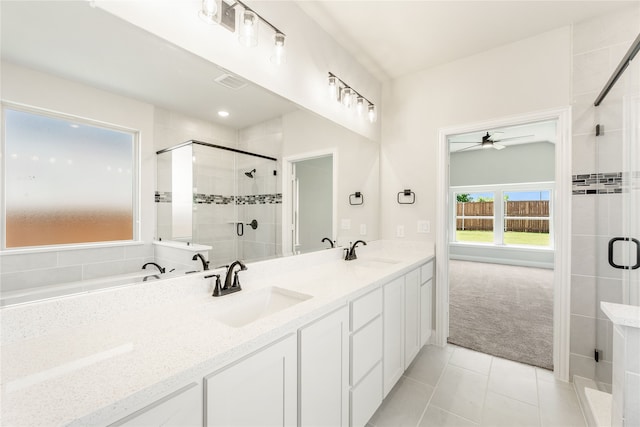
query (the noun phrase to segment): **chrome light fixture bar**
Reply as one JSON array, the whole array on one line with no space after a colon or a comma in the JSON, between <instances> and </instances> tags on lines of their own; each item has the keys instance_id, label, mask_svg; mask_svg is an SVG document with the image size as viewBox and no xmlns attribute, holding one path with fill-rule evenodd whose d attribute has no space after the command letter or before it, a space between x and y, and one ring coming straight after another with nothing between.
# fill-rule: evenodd
<instances>
[{"instance_id":1,"label":"chrome light fixture bar","mask_svg":"<svg viewBox=\"0 0 640 427\"><path fill-rule=\"evenodd\" d=\"M328 74L328 83L330 99L339 102L347 108L350 108L355 105L356 112L359 116L363 116L366 111L368 120L372 123L377 120L377 114L375 105L330 71Z\"/></svg>"},{"instance_id":2,"label":"chrome light fixture bar","mask_svg":"<svg viewBox=\"0 0 640 427\"><path fill-rule=\"evenodd\" d=\"M247 47L255 47L258 43L259 22L262 22L274 31L274 38L273 53L270 59L274 64L278 65L282 64L286 61L285 48L285 34L255 11L241 1L237 0L230 4L226 3L225 0L202 0L200 9L198 14L206 23L218 23L234 33L236 29L235 16L235 8L239 6L244 10L239 14L238 33L238 39L241 44Z\"/></svg>"}]
</instances>

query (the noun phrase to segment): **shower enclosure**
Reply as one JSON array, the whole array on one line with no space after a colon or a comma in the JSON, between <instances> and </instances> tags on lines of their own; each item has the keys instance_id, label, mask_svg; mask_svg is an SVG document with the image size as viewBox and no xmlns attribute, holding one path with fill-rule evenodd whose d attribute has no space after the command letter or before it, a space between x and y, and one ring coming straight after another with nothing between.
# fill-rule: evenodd
<instances>
[{"instance_id":1,"label":"shower enclosure","mask_svg":"<svg viewBox=\"0 0 640 427\"><path fill-rule=\"evenodd\" d=\"M640 119L640 61L630 61L640 47L640 35L634 44L594 103L595 119L595 173L588 176L578 176L573 179L584 186L573 189L577 197L592 197L594 201L595 227L594 243L596 260L594 264L596 313L595 344L594 356L596 363L595 380L605 386L612 383L613 333L612 324L600 309L600 301L640 306Z\"/></svg>"},{"instance_id":2,"label":"shower enclosure","mask_svg":"<svg viewBox=\"0 0 640 427\"><path fill-rule=\"evenodd\" d=\"M199 141L191 141L157 152L157 188L156 192L157 222L157 239L210 245L209 260L213 267L228 264L238 259L248 261L273 257L280 252L278 226L281 216L281 193L277 192L277 159L266 156Z\"/></svg>"}]
</instances>

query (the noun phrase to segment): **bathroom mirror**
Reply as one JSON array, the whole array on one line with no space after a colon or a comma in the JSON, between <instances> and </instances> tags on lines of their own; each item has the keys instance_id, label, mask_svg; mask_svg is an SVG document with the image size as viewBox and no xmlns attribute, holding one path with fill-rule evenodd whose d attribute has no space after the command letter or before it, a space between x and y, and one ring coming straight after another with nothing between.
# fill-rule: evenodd
<instances>
[{"instance_id":1,"label":"bathroom mirror","mask_svg":"<svg viewBox=\"0 0 640 427\"><path fill-rule=\"evenodd\" d=\"M139 179L140 214L138 240L148 247L162 232L154 192L159 190L156 171L162 169L155 153L193 139L271 158L276 167L263 168L235 159L234 170L237 179L255 168L259 176L270 171L270 187L265 194L283 195L282 158L329 149L335 152L335 205L332 218L323 220L334 224L330 238L346 242L359 238L370 240L378 238L378 144L298 106L218 66L83 1L2 1L0 5L3 81L3 101L99 120L139 131L141 145ZM274 225L262 227L263 222L249 214L228 218L229 222L243 223L245 237L254 231L250 225L255 218L258 223L257 231L273 234L273 250L264 253L265 257L282 256L282 236L287 230L282 227L282 205L290 200L274 200L275 209L267 223ZM182 230L173 238L186 240L191 229L193 239L194 224L188 222L189 215L183 210L184 223L175 222ZM367 195L367 205L355 207L348 205L349 194L359 190ZM229 166L229 162L221 157L211 161L212 174ZM335 227L340 219L348 219L353 227ZM130 262L130 269L139 268L138 260ZM259 181L246 178L248 185L255 185ZM215 247L222 251L224 243L216 242ZM217 113L223 110L229 113L226 118ZM327 246L319 244L312 249L319 250ZM34 286L28 277L21 281ZM205 227L196 227L197 233L202 233ZM42 284L51 285L54 278ZM21 254L10 254L17 259Z\"/></svg>"}]
</instances>

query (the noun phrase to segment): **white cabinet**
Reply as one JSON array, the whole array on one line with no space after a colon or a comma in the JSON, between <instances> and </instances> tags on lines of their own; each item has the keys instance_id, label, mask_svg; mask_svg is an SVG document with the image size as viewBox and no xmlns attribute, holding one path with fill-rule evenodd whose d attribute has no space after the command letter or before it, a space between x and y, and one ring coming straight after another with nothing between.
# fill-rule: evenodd
<instances>
[{"instance_id":1,"label":"white cabinet","mask_svg":"<svg viewBox=\"0 0 640 427\"><path fill-rule=\"evenodd\" d=\"M344 307L298 330L299 347L299 426L348 426L349 404L348 365L349 361L349 313L348 306Z\"/></svg>"},{"instance_id":2,"label":"white cabinet","mask_svg":"<svg viewBox=\"0 0 640 427\"><path fill-rule=\"evenodd\" d=\"M404 369L408 368L420 349L421 345L420 326L420 270L417 269L410 272L405 275L405 290L404 319L405 317L404 343L405 347L404 352Z\"/></svg>"},{"instance_id":3,"label":"white cabinet","mask_svg":"<svg viewBox=\"0 0 640 427\"><path fill-rule=\"evenodd\" d=\"M420 304L420 322L421 346L427 344L431 336L432 330L432 313L433 271L433 260L421 267Z\"/></svg>"},{"instance_id":4,"label":"white cabinet","mask_svg":"<svg viewBox=\"0 0 640 427\"><path fill-rule=\"evenodd\" d=\"M146 426L189 427L202 426L203 420L202 398L201 383L194 382L176 391L117 422L110 425L110 427L121 426L137 427Z\"/></svg>"},{"instance_id":5,"label":"white cabinet","mask_svg":"<svg viewBox=\"0 0 640 427\"><path fill-rule=\"evenodd\" d=\"M386 396L403 374L404 370L404 305L405 301L404 294L404 277L400 277L383 286L383 335L384 349L383 354L384 392L384 396Z\"/></svg>"},{"instance_id":6,"label":"white cabinet","mask_svg":"<svg viewBox=\"0 0 640 427\"><path fill-rule=\"evenodd\" d=\"M228 366L205 377L205 426L295 426L297 422L297 344L296 335L292 334Z\"/></svg>"},{"instance_id":7,"label":"white cabinet","mask_svg":"<svg viewBox=\"0 0 640 427\"><path fill-rule=\"evenodd\" d=\"M382 368L383 350L383 329L382 308L383 293L382 289L378 288L351 302L350 374L350 427L364 427L383 400L383 372Z\"/></svg>"}]
</instances>

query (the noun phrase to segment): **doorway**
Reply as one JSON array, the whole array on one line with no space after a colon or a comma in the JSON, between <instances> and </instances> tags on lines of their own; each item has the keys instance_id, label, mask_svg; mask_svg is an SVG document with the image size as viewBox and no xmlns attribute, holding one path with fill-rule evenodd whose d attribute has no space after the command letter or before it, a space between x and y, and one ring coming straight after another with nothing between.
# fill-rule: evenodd
<instances>
[{"instance_id":1,"label":"doorway","mask_svg":"<svg viewBox=\"0 0 640 427\"><path fill-rule=\"evenodd\" d=\"M284 159L285 171L283 182L283 253L288 254L298 254L316 251L328 247L323 239L327 238L334 242L336 233L335 222L336 202L335 156L332 151L309 153Z\"/></svg>"},{"instance_id":2,"label":"doorway","mask_svg":"<svg viewBox=\"0 0 640 427\"><path fill-rule=\"evenodd\" d=\"M550 237L553 252L551 264L555 267L553 275L553 364L556 378L568 380L569 350L569 327L570 225L571 181L570 108L517 116L441 130L439 144L438 199L448 201L440 206L438 213L436 237L436 270L438 286L436 290L436 326L435 343L444 346L449 335L450 290L449 262L452 238L456 230L453 212L455 200L450 192L450 142L454 136L467 135L474 138L461 147L481 144L477 147L484 152L482 145L488 129L500 129L550 121L555 123L556 144L553 149L555 157L554 173L556 184L551 199L553 208L549 215L550 221L555 232ZM499 232L492 236L495 244L504 237L504 227L510 218L505 218L503 212L498 215L494 214L494 225L497 221ZM481 255L486 256L492 252L510 257L509 251L500 251L501 245L506 247L502 239L500 244L490 248L482 248ZM489 138L501 145L508 145L505 137L501 142L499 137L492 137L490 132ZM496 203L497 210L505 210L503 203ZM496 168L492 167L486 170L493 174ZM495 147L484 147L499 152ZM512 265L519 264L511 260Z\"/></svg>"}]
</instances>

